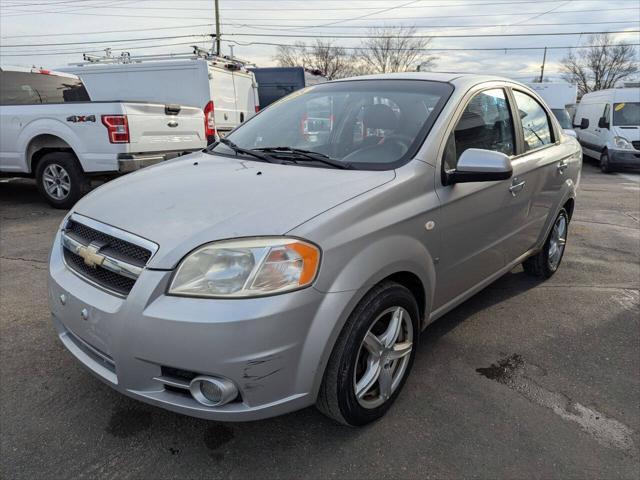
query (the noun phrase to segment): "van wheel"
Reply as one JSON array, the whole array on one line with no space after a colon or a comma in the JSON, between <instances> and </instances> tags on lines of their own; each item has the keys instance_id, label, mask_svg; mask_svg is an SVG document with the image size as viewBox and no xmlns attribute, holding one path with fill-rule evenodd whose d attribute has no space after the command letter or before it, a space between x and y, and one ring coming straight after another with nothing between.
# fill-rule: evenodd
<instances>
[{"instance_id":1,"label":"van wheel","mask_svg":"<svg viewBox=\"0 0 640 480\"><path fill-rule=\"evenodd\" d=\"M542 250L537 254L529 258L523 262L523 267L525 272L530 275L543 278L549 278L556 272L560 265L565 249L568 230L569 219L566 211L563 207L560 211Z\"/></svg>"},{"instance_id":2,"label":"van wheel","mask_svg":"<svg viewBox=\"0 0 640 480\"><path fill-rule=\"evenodd\" d=\"M383 416L398 396L412 367L419 335L419 315L416 300L408 289L394 282L384 282L374 288L363 298L347 321L334 347L327 366L316 406L324 414L340 423L351 426L365 425Z\"/></svg>"},{"instance_id":3,"label":"van wheel","mask_svg":"<svg viewBox=\"0 0 640 480\"><path fill-rule=\"evenodd\" d=\"M601 171L604 173L612 173L613 171L610 164L608 152L606 150L601 154L599 163Z\"/></svg>"},{"instance_id":4,"label":"van wheel","mask_svg":"<svg viewBox=\"0 0 640 480\"><path fill-rule=\"evenodd\" d=\"M38 190L48 203L55 208L66 209L72 207L81 196L88 190L89 182L87 178L82 171L74 155L66 152L53 152L44 155L38 164L35 173Z\"/></svg>"}]
</instances>

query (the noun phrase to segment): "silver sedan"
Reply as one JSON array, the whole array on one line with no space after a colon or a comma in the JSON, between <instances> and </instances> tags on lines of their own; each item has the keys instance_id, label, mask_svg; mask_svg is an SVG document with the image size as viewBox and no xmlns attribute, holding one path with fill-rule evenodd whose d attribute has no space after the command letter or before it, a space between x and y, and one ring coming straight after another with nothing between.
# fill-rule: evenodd
<instances>
[{"instance_id":1,"label":"silver sedan","mask_svg":"<svg viewBox=\"0 0 640 480\"><path fill-rule=\"evenodd\" d=\"M179 413L215 420L251 420L273 416L316 404L323 413L347 425L363 425L384 415L400 393L412 366L422 329L520 263L529 274L544 278L552 276L562 261L581 168L581 149L575 139L565 135L543 100L527 87L505 79L472 75L406 73L363 77L317 85L296 92L275 103L204 151L151 167L103 185L76 204L57 232L50 259L49 300L56 331L66 348L97 377L124 394Z\"/></svg>"}]
</instances>

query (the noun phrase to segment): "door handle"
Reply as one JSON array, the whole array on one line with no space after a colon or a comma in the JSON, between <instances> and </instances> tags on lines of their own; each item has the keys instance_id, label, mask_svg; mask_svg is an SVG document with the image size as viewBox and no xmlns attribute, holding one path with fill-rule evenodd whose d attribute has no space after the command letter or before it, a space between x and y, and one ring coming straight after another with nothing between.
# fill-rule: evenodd
<instances>
[{"instance_id":1,"label":"door handle","mask_svg":"<svg viewBox=\"0 0 640 480\"><path fill-rule=\"evenodd\" d=\"M558 163L560 164L557 165L557 169L560 174L563 174L565 169L568 168L569 164L565 161L564 160Z\"/></svg>"},{"instance_id":2,"label":"door handle","mask_svg":"<svg viewBox=\"0 0 640 480\"><path fill-rule=\"evenodd\" d=\"M524 180L520 181L519 182L517 178L513 178L512 185L508 188L514 198L517 194L519 192L523 189L526 183L526 181Z\"/></svg>"}]
</instances>

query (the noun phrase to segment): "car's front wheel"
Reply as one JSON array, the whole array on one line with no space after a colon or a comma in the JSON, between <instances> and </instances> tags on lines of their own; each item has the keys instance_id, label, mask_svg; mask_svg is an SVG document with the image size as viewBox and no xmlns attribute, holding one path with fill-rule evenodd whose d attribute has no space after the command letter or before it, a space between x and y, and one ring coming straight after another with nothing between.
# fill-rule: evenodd
<instances>
[{"instance_id":1,"label":"car's front wheel","mask_svg":"<svg viewBox=\"0 0 640 480\"><path fill-rule=\"evenodd\" d=\"M612 173L613 171L612 167L611 166L608 152L606 150L601 154L599 162L600 168L603 173Z\"/></svg>"},{"instance_id":2,"label":"car's front wheel","mask_svg":"<svg viewBox=\"0 0 640 480\"><path fill-rule=\"evenodd\" d=\"M551 277L557 270L561 262L565 250L568 231L569 219L566 209L562 208L559 213L550 232L543 248L538 254L527 259L523 264L524 271L530 275L545 278Z\"/></svg>"},{"instance_id":3,"label":"car's front wheel","mask_svg":"<svg viewBox=\"0 0 640 480\"><path fill-rule=\"evenodd\" d=\"M397 397L409 373L414 359L419 332L419 316L416 300L408 289L394 282L384 282L370 291L358 305L347 321L335 345L326 369L317 404L320 411L339 422L351 426L357 426L369 423L383 416Z\"/></svg>"}]
</instances>

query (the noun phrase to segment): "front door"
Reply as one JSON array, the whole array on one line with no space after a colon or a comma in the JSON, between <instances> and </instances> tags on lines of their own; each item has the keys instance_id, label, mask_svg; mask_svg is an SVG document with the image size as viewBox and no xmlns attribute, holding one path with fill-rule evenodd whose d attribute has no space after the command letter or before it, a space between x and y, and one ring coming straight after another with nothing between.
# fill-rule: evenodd
<instances>
[{"instance_id":1,"label":"front door","mask_svg":"<svg viewBox=\"0 0 640 480\"><path fill-rule=\"evenodd\" d=\"M441 202L440 229L442 237L442 251L437 267L437 279L434 305L436 309L446 305L472 289L504 267L510 258L508 251L509 240L518 226L517 222L523 218L524 204L521 200L523 193L520 187L513 188L515 179L499 181L466 183L443 185L441 177L438 181L437 193ZM497 151L514 157L516 153L516 137L513 118L505 88L479 89L472 96L459 116L449 136L439 165L441 174L444 169L454 169L461 154L469 148L476 148Z\"/></svg>"}]
</instances>

